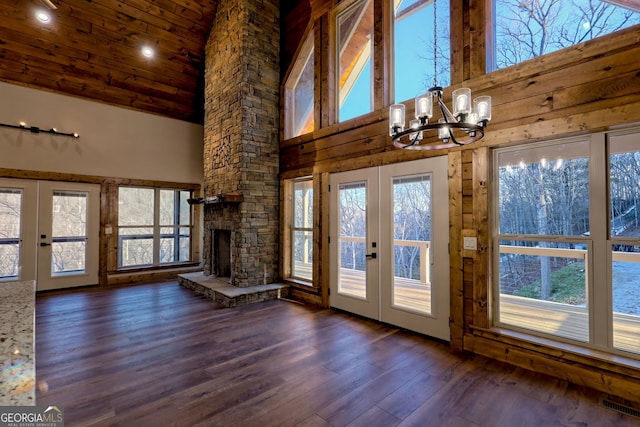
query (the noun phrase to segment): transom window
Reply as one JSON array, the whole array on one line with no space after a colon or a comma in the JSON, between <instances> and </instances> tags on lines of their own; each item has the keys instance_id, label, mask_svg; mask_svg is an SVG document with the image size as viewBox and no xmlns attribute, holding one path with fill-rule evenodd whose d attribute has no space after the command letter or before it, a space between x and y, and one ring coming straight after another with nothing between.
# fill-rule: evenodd
<instances>
[{"instance_id":1,"label":"transom window","mask_svg":"<svg viewBox=\"0 0 640 427\"><path fill-rule=\"evenodd\" d=\"M494 0L495 33L493 61L488 61L490 71L506 67L552 52L632 26L640 23L640 2L636 1L612 0L608 1L594 0L542 0L538 1L504 0Z\"/></svg>"},{"instance_id":2,"label":"transom window","mask_svg":"<svg viewBox=\"0 0 640 427\"><path fill-rule=\"evenodd\" d=\"M337 15L336 21L339 71L337 76L338 94L338 118L340 122L371 112L373 108L373 70L372 66L373 54L374 0L359 0Z\"/></svg>"},{"instance_id":3,"label":"transom window","mask_svg":"<svg viewBox=\"0 0 640 427\"><path fill-rule=\"evenodd\" d=\"M450 85L450 61L449 0L394 0L394 31L393 35L394 71L394 82L395 98L397 102L411 99L428 91L435 83L444 87ZM434 22L437 32L437 43L434 43Z\"/></svg>"},{"instance_id":4,"label":"transom window","mask_svg":"<svg viewBox=\"0 0 640 427\"><path fill-rule=\"evenodd\" d=\"M191 239L192 229L191 210L187 201L191 195L191 191L134 187L119 187L118 221L118 268L125 268L164 265L191 261Z\"/></svg>"},{"instance_id":5,"label":"transom window","mask_svg":"<svg viewBox=\"0 0 640 427\"><path fill-rule=\"evenodd\" d=\"M306 38L301 48L299 55L289 76L285 85L285 103L286 107L285 134L286 139L312 132L314 128L314 42L313 31Z\"/></svg>"}]
</instances>

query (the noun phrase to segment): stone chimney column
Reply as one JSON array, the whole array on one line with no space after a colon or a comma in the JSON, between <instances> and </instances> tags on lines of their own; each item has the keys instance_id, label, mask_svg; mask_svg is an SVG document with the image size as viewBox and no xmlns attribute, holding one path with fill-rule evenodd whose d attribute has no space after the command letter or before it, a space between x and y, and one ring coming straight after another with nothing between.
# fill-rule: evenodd
<instances>
[{"instance_id":1,"label":"stone chimney column","mask_svg":"<svg viewBox=\"0 0 640 427\"><path fill-rule=\"evenodd\" d=\"M279 37L280 27L278 0L220 0L206 48L205 60L204 175L204 197L211 197L226 193L243 195L243 201L235 204L224 203L205 205L204 213L205 223L203 253L206 274L211 274L211 229L231 229L232 285L243 287L273 282L278 279L279 207Z\"/></svg>"}]
</instances>

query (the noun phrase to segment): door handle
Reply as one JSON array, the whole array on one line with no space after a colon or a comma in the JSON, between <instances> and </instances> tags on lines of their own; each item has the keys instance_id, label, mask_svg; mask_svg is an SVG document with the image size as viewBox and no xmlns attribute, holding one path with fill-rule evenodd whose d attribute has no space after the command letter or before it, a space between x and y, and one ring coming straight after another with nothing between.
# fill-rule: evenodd
<instances>
[{"instance_id":1,"label":"door handle","mask_svg":"<svg viewBox=\"0 0 640 427\"><path fill-rule=\"evenodd\" d=\"M366 258L372 259L376 259L377 257L377 253L372 253L370 254L365 254Z\"/></svg>"},{"instance_id":2,"label":"door handle","mask_svg":"<svg viewBox=\"0 0 640 427\"><path fill-rule=\"evenodd\" d=\"M42 247L51 246L51 243L41 242L40 245Z\"/></svg>"}]
</instances>

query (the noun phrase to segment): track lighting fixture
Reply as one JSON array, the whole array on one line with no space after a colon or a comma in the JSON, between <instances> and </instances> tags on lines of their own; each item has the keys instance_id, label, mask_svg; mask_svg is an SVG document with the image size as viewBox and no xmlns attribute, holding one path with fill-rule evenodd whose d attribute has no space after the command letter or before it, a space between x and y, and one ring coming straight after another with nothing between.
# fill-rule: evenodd
<instances>
[{"instance_id":1,"label":"track lighting fixture","mask_svg":"<svg viewBox=\"0 0 640 427\"><path fill-rule=\"evenodd\" d=\"M70 133L62 132L58 131L56 128L44 129L34 126L27 126L26 122L21 122L17 125L5 124L0 123L0 127L3 127L17 129L30 131L32 133L46 133L56 135L71 137L75 138L79 138L79 134L74 132Z\"/></svg>"}]
</instances>

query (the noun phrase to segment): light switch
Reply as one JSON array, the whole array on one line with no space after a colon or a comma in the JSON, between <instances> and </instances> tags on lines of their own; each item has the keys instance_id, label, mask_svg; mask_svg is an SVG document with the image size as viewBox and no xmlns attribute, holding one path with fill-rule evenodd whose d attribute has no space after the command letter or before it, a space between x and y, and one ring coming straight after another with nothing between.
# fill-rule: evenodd
<instances>
[{"instance_id":1,"label":"light switch","mask_svg":"<svg viewBox=\"0 0 640 427\"><path fill-rule=\"evenodd\" d=\"M477 238L475 237L464 237L463 240L463 249L466 250L477 250Z\"/></svg>"}]
</instances>

